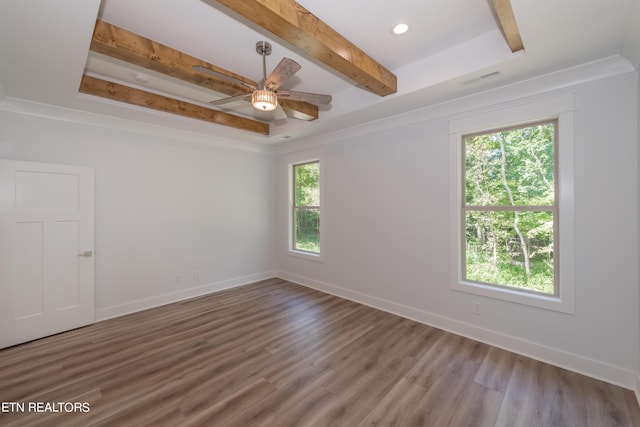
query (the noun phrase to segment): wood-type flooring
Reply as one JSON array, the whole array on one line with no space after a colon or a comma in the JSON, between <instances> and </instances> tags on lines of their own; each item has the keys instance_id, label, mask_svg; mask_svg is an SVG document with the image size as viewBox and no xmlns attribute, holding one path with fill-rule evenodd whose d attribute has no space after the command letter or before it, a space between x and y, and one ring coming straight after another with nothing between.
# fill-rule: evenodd
<instances>
[{"instance_id":1,"label":"wood-type flooring","mask_svg":"<svg viewBox=\"0 0 640 427\"><path fill-rule=\"evenodd\" d=\"M0 426L219 426L228 427L345 426L424 426L435 427L458 426L547 426L574 427L640 426L640 412L634 392L347 300L278 279L268 280L116 318L0 351Z\"/></svg>"}]
</instances>

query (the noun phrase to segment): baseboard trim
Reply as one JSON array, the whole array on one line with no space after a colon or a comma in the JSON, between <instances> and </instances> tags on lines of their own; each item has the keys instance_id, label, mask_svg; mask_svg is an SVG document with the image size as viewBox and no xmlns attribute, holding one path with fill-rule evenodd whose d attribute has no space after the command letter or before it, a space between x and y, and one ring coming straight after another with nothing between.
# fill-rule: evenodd
<instances>
[{"instance_id":1,"label":"baseboard trim","mask_svg":"<svg viewBox=\"0 0 640 427\"><path fill-rule=\"evenodd\" d=\"M95 321L101 321L133 313L163 305L228 289L240 286L275 277L275 271L265 271L267 272L258 273L230 279L169 293L109 307L96 310Z\"/></svg>"},{"instance_id":2,"label":"baseboard trim","mask_svg":"<svg viewBox=\"0 0 640 427\"><path fill-rule=\"evenodd\" d=\"M538 360L556 366L614 384L634 391L640 403L640 375L636 372L554 348L500 333L453 319L403 305L312 279L296 274L283 271L277 271L277 277L308 287L369 306L453 333Z\"/></svg>"}]
</instances>

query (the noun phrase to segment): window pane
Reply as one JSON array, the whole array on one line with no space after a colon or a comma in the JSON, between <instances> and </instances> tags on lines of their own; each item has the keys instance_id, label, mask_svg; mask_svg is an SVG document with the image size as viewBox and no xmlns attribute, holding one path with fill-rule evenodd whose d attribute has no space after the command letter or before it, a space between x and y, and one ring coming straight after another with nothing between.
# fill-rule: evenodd
<instances>
[{"instance_id":1,"label":"window pane","mask_svg":"<svg viewBox=\"0 0 640 427\"><path fill-rule=\"evenodd\" d=\"M293 235L293 249L320 254L320 166L318 161L313 162L295 165L293 167L294 182Z\"/></svg>"},{"instance_id":2,"label":"window pane","mask_svg":"<svg viewBox=\"0 0 640 427\"><path fill-rule=\"evenodd\" d=\"M522 205L537 206L554 204L554 123L545 123L527 127L507 130L486 134L465 137L465 203L469 206L505 206Z\"/></svg>"},{"instance_id":3,"label":"window pane","mask_svg":"<svg viewBox=\"0 0 640 427\"><path fill-rule=\"evenodd\" d=\"M319 193L319 162L315 162L313 163L304 164L294 166L295 180L295 206L320 206Z\"/></svg>"},{"instance_id":4,"label":"window pane","mask_svg":"<svg viewBox=\"0 0 640 427\"><path fill-rule=\"evenodd\" d=\"M466 280L518 288L554 295L554 261L553 214L549 212L542 212L467 211L465 236L466 246Z\"/></svg>"},{"instance_id":5,"label":"window pane","mask_svg":"<svg viewBox=\"0 0 640 427\"><path fill-rule=\"evenodd\" d=\"M317 253L320 253L320 216L318 208L295 208L295 249L300 250Z\"/></svg>"}]
</instances>

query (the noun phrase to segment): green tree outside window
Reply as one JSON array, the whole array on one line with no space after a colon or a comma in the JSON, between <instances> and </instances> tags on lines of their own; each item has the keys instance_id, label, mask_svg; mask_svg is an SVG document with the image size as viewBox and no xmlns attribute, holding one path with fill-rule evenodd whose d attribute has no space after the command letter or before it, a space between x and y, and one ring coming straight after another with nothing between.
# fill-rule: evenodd
<instances>
[{"instance_id":1,"label":"green tree outside window","mask_svg":"<svg viewBox=\"0 0 640 427\"><path fill-rule=\"evenodd\" d=\"M293 216L294 221L293 240L293 249L313 253L320 254L320 163L316 161L311 163L298 164L293 166L294 193Z\"/></svg>"},{"instance_id":2,"label":"green tree outside window","mask_svg":"<svg viewBox=\"0 0 640 427\"><path fill-rule=\"evenodd\" d=\"M551 295L557 295L557 230L556 173L555 161L557 122L551 121L463 137L464 147L464 188L463 209L464 231L464 272L466 280Z\"/></svg>"}]
</instances>

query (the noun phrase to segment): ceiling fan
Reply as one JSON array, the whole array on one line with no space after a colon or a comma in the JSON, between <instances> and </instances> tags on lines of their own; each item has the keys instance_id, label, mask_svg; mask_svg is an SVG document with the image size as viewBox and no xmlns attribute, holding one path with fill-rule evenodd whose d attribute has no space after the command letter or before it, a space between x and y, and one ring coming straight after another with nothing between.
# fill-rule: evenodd
<instances>
[{"instance_id":1,"label":"ceiling fan","mask_svg":"<svg viewBox=\"0 0 640 427\"><path fill-rule=\"evenodd\" d=\"M228 97L209 102L213 105L220 105L239 100L250 99L254 109L261 111L276 111L276 118L287 118L286 114L278 102L279 98L305 102L316 105L327 105L331 103L332 96L327 95L278 89L283 83L302 68L298 63L288 58L283 58L269 76L266 75L266 56L270 55L272 50L271 44L265 41L258 41L256 45L256 52L262 56L263 74L257 87L233 77L199 65L192 66L193 69L220 78L226 79L253 89L251 93Z\"/></svg>"}]
</instances>

